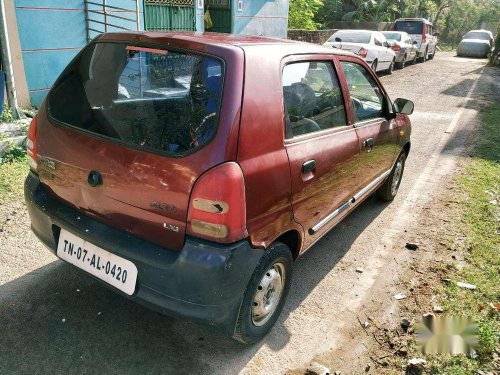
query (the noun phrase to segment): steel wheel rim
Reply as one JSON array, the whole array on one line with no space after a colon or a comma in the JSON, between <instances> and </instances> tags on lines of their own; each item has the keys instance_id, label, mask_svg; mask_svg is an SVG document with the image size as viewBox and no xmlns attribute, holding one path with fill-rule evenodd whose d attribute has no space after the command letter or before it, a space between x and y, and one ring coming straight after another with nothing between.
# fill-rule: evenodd
<instances>
[{"instance_id":1,"label":"steel wheel rim","mask_svg":"<svg viewBox=\"0 0 500 375\"><path fill-rule=\"evenodd\" d=\"M276 310L281 300L285 282L285 268L283 264L279 262L276 262L266 271L258 285L252 301L252 323L256 326L261 326L267 323Z\"/></svg>"},{"instance_id":2,"label":"steel wheel rim","mask_svg":"<svg viewBox=\"0 0 500 375\"><path fill-rule=\"evenodd\" d=\"M401 160L398 160L395 167L394 174L391 187L391 192L393 196L396 195L398 189L402 174L403 168L403 164Z\"/></svg>"}]
</instances>

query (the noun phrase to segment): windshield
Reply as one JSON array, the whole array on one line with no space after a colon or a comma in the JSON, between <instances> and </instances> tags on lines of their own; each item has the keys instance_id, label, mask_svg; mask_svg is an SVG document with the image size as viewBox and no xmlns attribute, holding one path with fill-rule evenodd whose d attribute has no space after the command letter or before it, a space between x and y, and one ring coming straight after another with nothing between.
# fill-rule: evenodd
<instances>
[{"instance_id":1,"label":"windshield","mask_svg":"<svg viewBox=\"0 0 500 375\"><path fill-rule=\"evenodd\" d=\"M395 23L395 30L398 31L403 31L409 34L422 34L423 30L423 22L419 21L399 21Z\"/></svg>"},{"instance_id":2,"label":"windshield","mask_svg":"<svg viewBox=\"0 0 500 375\"><path fill-rule=\"evenodd\" d=\"M462 38L465 39L471 39L490 40L490 36L488 33L482 32L469 32Z\"/></svg>"},{"instance_id":3,"label":"windshield","mask_svg":"<svg viewBox=\"0 0 500 375\"><path fill-rule=\"evenodd\" d=\"M50 116L58 121L98 135L108 137L136 147L173 154L181 154L202 146L209 142L214 135L217 128L222 91L223 71L221 62L217 59L194 54L120 43L94 43L85 48L76 60L65 70L52 89L48 99Z\"/></svg>"},{"instance_id":4,"label":"windshield","mask_svg":"<svg viewBox=\"0 0 500 375\"><path fill-rule=\"evenodd\" d=\"M397 33L383 33L383 34L386 38L388 40L401 41L401 34Z\"/></svg>"},{"instance_id":5,"label":"windshield","mask_svg":"<svg viewBox=\"0 0 500 375\"><path fill-rule=\"evenodd\" d=\"M367 32L360 32L342 31L338 31L331 36L328 41L331 42L335 42L336 37L337 38L341 38L341 42L350 43L356 43L369 44L371 39L371 33Z\"/></svg>"}]
</instances>

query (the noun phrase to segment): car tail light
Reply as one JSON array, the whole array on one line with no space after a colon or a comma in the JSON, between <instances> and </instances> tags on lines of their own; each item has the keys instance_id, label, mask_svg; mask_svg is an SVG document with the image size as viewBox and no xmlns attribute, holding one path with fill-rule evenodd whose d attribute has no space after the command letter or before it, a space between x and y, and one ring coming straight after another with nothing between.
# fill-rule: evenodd
<instances>
[{"instance_id":1,"label":"car tail light","mask_svg":"<svg viewBox=\"0 0 500 375\"><path fill-rule=\"evenodd\" d=\"M27 149L28 159L31 170L36 172L38 163L37 144L37 117L35 116L32 120L28 131L27 138L27 143L26 141Z\"/></svg>"},{"instance_id":2,"label":"car tail light","mask_svg":"<svg viewBox=\"0 0 500 375\"><path fill-rule=\"evenodd\" d=\"M426 24L423 24L422 33L422 43L425 43L426 41L426 37L427 29Z\"/></svg>"},{"instance_id":3,"label":"car tail light","mask_svg":"<svg viewBox=\"0 0 500 375\"><path fill-rule=\"evenodd\" d=\"M188 211L187 232L190 235L223 243L232 243L247 236L246 221L246 205L244 180L242 171L238 164L233 162L227 162L208 171L199 178L193 188Z\"/></svg>"},{"instance_id":4,"label":"car tail light","mask_svg":"<svg viewBox=\"0 0 500 375\"><path fill-rule=\"evenodd\" d=\"M363 47L358 51L358 55L363 58L366 58L368 53L368 50Z\"/></svg>"},{"instance_id":5,"label":"car tail light","mask_svg":"<svg viewBox=\"0 0 500 375\"><path fill-rule=\"evenodd\" d=\"M395 44L391 46L391 49L396 52L398 52L402 49L401 48L398 44Z\"/></svg>"}]
</instances>

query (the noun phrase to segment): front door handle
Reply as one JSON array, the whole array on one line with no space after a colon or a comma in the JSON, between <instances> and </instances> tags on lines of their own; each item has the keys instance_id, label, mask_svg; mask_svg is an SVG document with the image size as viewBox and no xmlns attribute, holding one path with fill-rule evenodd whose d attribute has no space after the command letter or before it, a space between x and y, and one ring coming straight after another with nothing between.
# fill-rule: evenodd
<instances>
[{"instance_id":1,"label":"front door handle","mask_svg":"<svg viewBox=\"0 0 500 375\"><path fill-rule=\"evenodd\" d=\"M314 160L310 160L305 162L302 164L302 172L303 174L314 170L316 169L316 161Z\"/></svg>"},{"instance_id":2,"label":"front door handle","mask_svg":"<svg viewBox=\"0 0 500 375\"><path fill-rule=\"evenodd\" d=\"M364 147L367 152L371 151L374 145L374 139L372 138L367 138L363 143Z\"/></svg>"}]
</instances>

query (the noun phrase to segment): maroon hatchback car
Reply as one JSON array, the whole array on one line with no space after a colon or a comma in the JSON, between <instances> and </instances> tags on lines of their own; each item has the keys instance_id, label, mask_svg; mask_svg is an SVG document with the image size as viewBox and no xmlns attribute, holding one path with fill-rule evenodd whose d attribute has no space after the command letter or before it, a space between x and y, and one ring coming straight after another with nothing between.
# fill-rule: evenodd
<instances>
[{"instance_id":1,"label":"maroon hatchback car","mask_svg":"<svg viewBox=\"0 0 500 375\"><path fill-rule=\"evenodd\" d=\"M410 148L410 120L413 103L399 98L393 104L375 74L360 58L350 53L310 44L273 39L206 33L114 33L101 35L86 46L60 75L32 123L27 137L31 171L25 183L25 194L34 233L58 257L87 272L121 294L161 312L185 317L214 326L240 341L250 343L262 338L277 320L290 287L292 263L375 190L383 200L392 200L397 192Z\"/></svg>"}]
</instances>

